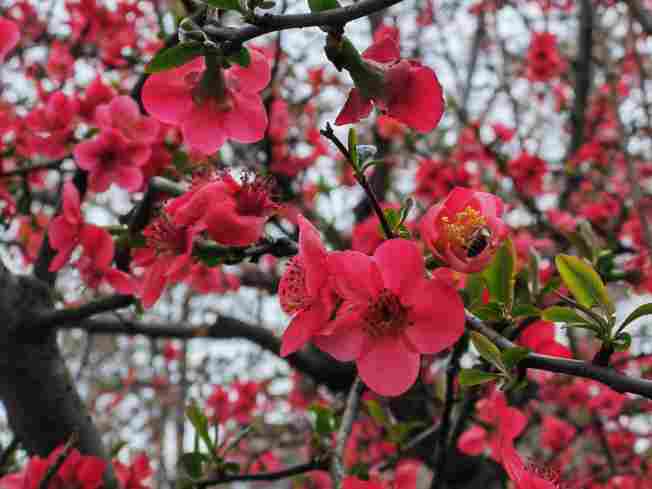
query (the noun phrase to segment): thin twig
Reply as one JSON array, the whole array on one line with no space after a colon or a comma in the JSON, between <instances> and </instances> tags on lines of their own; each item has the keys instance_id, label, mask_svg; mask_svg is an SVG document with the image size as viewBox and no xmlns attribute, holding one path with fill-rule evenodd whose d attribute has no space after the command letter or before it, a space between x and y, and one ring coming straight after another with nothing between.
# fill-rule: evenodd
<instances>
[{"instance_id":1,"label":"thin twig","mask_svg":"<svg viewBox=\"0 0 652 489\"><path fill-rule=\"evenodd\" d=\"M335 489L340 489L345 474L344 463L344 451L347 440L351 432L352 426L358 410L361 395L364 389L364 385L359 377L357 377L350 390L340 427L337 433L335 450L332 457L330 469L333 480L333 485Z\"/></svg>"},{"instance_id":2,"label":"thin twig","mask_svg":"<svg viewBox=\"0 0 652 489\"><path fill-rule=\"evenodd\" d=\"M244 474L204 480L193 483L194 487L199 488L228 483L244 481L270 481L279 480L291 477L315 470L323 470L327 468L328 462L321 460L315 460L307 463L298 465L279 471L254 474Z\"/></svg>"},{"instance_id":3,"label":"thin twig","mask_svg":"<svg viewBox=\"0 0 652 489\"><path fill-rule=\"evenodd\" d=\"M39 484L38 489L46 489L53 478L70 454L79 437L76 433L72 433L69 439L64 446L63 450L57 457L53 464L49 466L43 478Z\"/></svg>"}]
</instances>

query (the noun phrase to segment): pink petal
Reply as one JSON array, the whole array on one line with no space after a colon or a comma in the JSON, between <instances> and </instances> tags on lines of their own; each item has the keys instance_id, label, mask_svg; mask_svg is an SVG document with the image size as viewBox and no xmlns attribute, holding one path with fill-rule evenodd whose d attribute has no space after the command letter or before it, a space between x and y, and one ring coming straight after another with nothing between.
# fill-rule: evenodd
<instances>
[{"instance_id":1,"label":"pink petal","mask_svg":"<svg viewBox=\"0 0 652 489\"><path fill-rule=\"evenodd\" d=\"M314 337L313 342L317 347L333 356L337 360L343 362L353 361L358 358L363 350L365 350L367 336L362 327L362 321L360 309L347 312L339 313L337 317L328 328L328 334L321 334Z\"/></svg>"},{"instance_id":2,"label":"pink petal","mask_svg":"<svg viewBox=\"0 0 652 489\"><path fill-rule=\"evenodd\" d=\"M83 220L80 207L80 197L79 192L74 183L69 181L64 184L63 193L63 214L68 222L82 224Z\"/></svg>"},{"instance_id":3,"label":"pink petal","mask_svg":"<svg viewBox=\"0 0 652 489\"><path fill-rule=\"evenodd\" d=\"M17 24L0 16L0 63L2 63L7 55L18 43L20 39L20 32Z\"/></svg>"},{"instance_id":4,"label":"pink petal","mask_svg":"<svg viewBox=\"0 0 652 489\"><path fill-rule=\"evenodd\" d=\"M128 191L137 191L142 187L143 181L143 176L142 172L139 168L131 166L125 166L123 165L117 168L117 177L114 183Z\"/></svg>"},{"instance_id":5,"label":"pink petal","mask_svg":"<svg viewBox=\"0 0 652 489\"><path fill-rule=\"evenodd\" d=\"M106 271L105 277L107 281L119 294L130 295L134 293L136 289L136 286L131 276L125 272L112 268Z\"/></svg>"},{"instance_id":6,"label":"pink petal","mask_svg":"<svg viewBox=\"0 0 652 489\"><path fill-rule=\"evenodd\" d=\"M403 239L392 239L381 244L374 253L374 258L378 265L382 275L385 286L400 296L404 294L409 294L412 288L417 284L421 283L420 279L424 277L425 271L424 263L422 255L418 247L414 242Z\"/></svg>"},{"instance_id":7,"label":"pink petal","mask_svg":"<svg viewBox=\"0 0 652 489\"><path fill-rule=\"evenodd\" d=\"M487 445L487 433L485 429L479 426L474 425L460 436L458 443L458 449L463 453L469 455L480 455Z\"/></svg>"},{"instance_id":8,"label":"pink petal","mask_svg":"<svg viewBox=\"0 0 652 489\"><path fill-rule=\"evenodd\" d=\"M420 355L412 350L399 338L391 336L384 336L374 341L369 351L356 360L359 374L364 383L375 392L384 396L397 396L407 391L415 382L418 376L420 368Z\"/></svg>"},{"instance_id":9,"label":"pink petal","mask_svg":"<svg viewBox=\"0 0 652 489\"><path fill-rule=\"evenodd\" d=\"M271 77L271 71L269 63L263 53L254 48L249 48L251 60L249 66L245 67L235 64L226 72L227 83L238 91L253 93L257 93L263 90L269 84Z\"/></svg>"},{"instance_id":10,"label":"pink petal","mask_svg":"<svg viewBox=\"0 0 652 489\"><path fill-rule=\"evenodd\" d=\"M392 87L394 94L393 99L388 102L388 114L404 123L419 132L426 133L432 131L438 124L444 112L444 105L443 90L434 72L429 68L416 64L410 67L407 83L403 83L398 87ZM391 77L391 70L387 76Z\"/></svg>"},{"instance_id":11,"label":"pink petal","mask_svg":"<svg viewBox=\"0 0 652 489\"><path fill-rule=\"evenodd\" d=\"M206 217L205 221L209 235L218 243L230 246L247 246L254 243L259 240L262 236L267 217L249 216L243 216L238 214L233 210L226 211L225 207L213 209Z\"/></svg>"},{"instance_id":12,"label":"pink petal","mask_svg":"<svg viewBox=\"0 0 652 489\"><path fill-rule=\"evenodd\" d=\"M114 253L114 245L112 237L105 229L92 225L86 225L82 231L81 236L81 243L84 249L84 254L92 259L94 266L99 269L108 268L113 259Z\"/></svg>"},{"instance_id":13,"label":"pink petal","mask_svg":"<svg viewBox=\"0 0 652 489\"><path fill-rule=\"evenodd\" d=\"M400 50L398 40L388 35L385 35L371 45L363 52L362 57L368 59L381 63L389 63L398 60L400 57Z\"/></svg>"},{"instance_id":14,"label":"pink petal","mask_svg":"<svg viewBox=\"0 0 652 489\"><path fill-rule=\"evenodd\" d=\"M148 113L157 119L168 124L181 125L186 115L190 112L194 105L192 98L192 85L187 82L186 77L195 72L200 73L204 68L204 59L200 57L178 68L151 75L145 82L142 93L143 104Z\"/></svg>"},{"instance_id":15,"label":"pink petal","mask_svg":"<svg viewBox=\"0 0 652 489\"><path fill-rule=\"evenodd\" d=\"M218 110L214 103L207 101L199 105L193 104L190 110L185 116L181 125L184 141L190 148L207 155L215 153L225 142L228 134L225 125L226 112Z\"/></svg>"},{"instance_id":16,"label":"pink petal","mask_svg":"<svg viewBox=\"0 0 652 489\"><path fill-rule=\"evenodd\" d=\"M327 273L325 273L327 253L321 240L318 231L309 221L300 214L297 217L299 229L299 251L304 269L306 289L310 297L317 297L320 289L323 287L327 279Z\"/></svg>"},{"instance_id":17,"label":"pink petal","mask_svg":"<svg viewBox=\"0 0 652 489\"><path fill-rule=\"evenodd\" d=\"M442 351L451 346L460 338L464 331L465 315L463 303L456 290L435 280L423 280L420 285L413 288L409 297L405 297L405 305L411 306L409 317L413 324L406 329L405 333L410 342L419 352L433 354Z\"/></svg>"},{"instance_id":18,"label":"pink petal","mask_svg":"<svg viewBox=\"0 0 652 489\"><path fill-rule=\"evenodd\" d=\"M163 260L158 259L151 266L147 268L145 274L143 282L142 303L145 308L150 308L157 302L161 295L166 284L165 275L167 268L167 263Z\"/></svg>"},{"instance_id":19,"label":"pink petal","mask_svg":"<svg viewBox=\"0 0 652 489\"><path fill-rule=\"evenodd\" d=\"M366 303L371 298L379 294L383 287L383 280L377 265L372 258L362 253L354 251L347 251L343 252L334 252L328 255L327 259L328 269L333 278L336 289L344 299L348 299L354 302L361 302Z\"/></svg>"},{"instance_id":20,"label":"pink petal","mask_svg":"<svg viewBox=\"0 0 652 489\"><path fill-rule=\"evenodd\" d=\"M352 88L346 102L335 121L335 125L342 125L355 123L359 121L360 119L365 118L370 114L372 108L372 104L371 100L364 98L357 88Z\"/></svg>"},{"instance_id":21,"label":"pink petal","mask_svg":"<svg viewBox=\"0 0 652 489\"><path fill-rule=\"evenodd\" d=\"M328 313L320 303L316 303L311 306L300 311L296 314L283 334L280 356L285 357L295 352L304 346L317 331L326 324L328 317Z\"/></svg>"},{"instance_id":22,"label":"pink petal","mask_svg":"<svg viewBox=\"0 0 652 489\"><path fill-rule=\"evenodd\" d=\"M259 141L264 137L268 122L266 111L261 99L258 95L254 94L240 93L233 92L231 99L234 105L232 109L226 113L224 121L224 127L229 139L247 144Z\"/></svg>"}]
</instances>

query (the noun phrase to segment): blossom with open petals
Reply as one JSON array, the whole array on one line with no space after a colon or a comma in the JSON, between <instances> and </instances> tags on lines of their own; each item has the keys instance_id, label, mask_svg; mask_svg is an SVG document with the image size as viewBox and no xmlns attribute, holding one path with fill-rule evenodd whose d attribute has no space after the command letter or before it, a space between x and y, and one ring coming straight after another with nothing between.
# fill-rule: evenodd
<instances>
[{"instance_id":1,"label":"blossom with open petals","mask_svg":"<svg viewBox=\"0 0 652 489\"><path fill-rule=\"evenodd\" d=\"M214 153L229 139L243 143L252 143L258 141L264 137L268 122L265 108L259 95L269 82L271 73L269 63L263 54L255 49L250 49L251 63L246 68L235 64L227 70L221 71L216 75L223 78L223 90L215 93L202 93L201 82L206 70L204 58L198 58L178 68L154 74L148 78L143 87L143 103L148 113L160 121L180 127L186 144L192 149L208 154Z\"/></svg>"},{"instance_id":2,"label":"blossom with open petals","mask_svg":"<svg viewBox=\"0 0 652 489\"><path fill-rule=\"evenodd\" d=\"M0 63L2 63L9 52L18 44L20 37L20 32L17 24L0 16Z\"/></svg>"},{"instance_id":3,"label":"blossom with open petals","mask_svg":"<svg viewBox=\"0 0 652 489\"><path fill-rule=\"evenodd\" d=\"M58 252L49 266L49 271L57 271L65 265L69 260L73 251L80 241L81 237L81 232L85 225L83 216L81 212L81 205L79 192L73 182L65 182L63 189L63 202L61 214L52 219L48 227L48 237L51 247Z\"/></svg>"},{"instance_id":4,"label":"blossom with open petals","mask_svg":"<svg viewBox=\"0 0 652 489\"><path fill-rule=\"evenodd\" d=\"M299 253L289 261L279 284L279 298L282 309L288 314L292 314L293 318L283 335L281 350L281 355L286 356L296 351L306 344L329 320L334 305L333 294L327 269L327 252L319 237L319 233L307 219L300 215L297 217L299 229Z\"/></svg>"},{"instance_id":5,"label":"blossom with open petals","mask_svg":"<svg viewBox=\"0 0 652 489\"><path fill-rule=\"evenodd\" d=\"M317 346L341 361L355 361L361 378L373 391L386 396L400 395L413 385L419 373L421 354L435 354L453 345L463 333L465 316L463 304L457 292L448 281L437 275L430 279L426 278L423 258L416 243L402 239L391 239L379 246L372 257L356 251L335 252L328 255L328 265L337 293L343 300L334 319L312 340Z\"/></svg>"},{"instance_id":6,"label":"blossom with open petals","mask_svg":"<svg viewBox=\"0 0 652 489\"><path fill-rule=\"evenodd\" d=\"M424 242L436 257L455 270L465 273L472 273L482 270L491 260L496 250L508 233L508 228L501 218L504 206L502 200L494 195L465 188L456 187L443 202L430 208L421 221L421 232Z\"/></svg>"}]
</instances>

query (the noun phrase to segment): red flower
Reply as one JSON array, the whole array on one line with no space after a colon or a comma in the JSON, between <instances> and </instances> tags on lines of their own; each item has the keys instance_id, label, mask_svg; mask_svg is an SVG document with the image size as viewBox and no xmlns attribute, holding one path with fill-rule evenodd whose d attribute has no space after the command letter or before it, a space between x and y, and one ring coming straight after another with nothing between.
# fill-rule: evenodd
<instances>
[{"instance_id":1,"label":"red flower","mask_svg":"<svg viewBox=\"0 0 652 489\"><path fill-rule=\"evenodd\" d=\"M140 110L136 102L130 96L119 96L114 98L108 103L98 106L95 111L95 121L101 129L116 129L124 139L130 143L147 145L153 143L157 138L160 126L157 120L146 116L141 115Z\"/></svg>"},{"instance_id":2,"label":"red flower","mask_svg":"<svg viewBox=\"0 0 652 489\"><path fill-rule=\"evenodd\" d=\"M148 458L146 454L140 454L132 461L131 465L128 466L118 461L114 461L113 464L117 479L119 480L122 488L125 489L149 489L150 485L143 482L151 476L153 472Z\"/></svg>"},{"instance_id":3,"label":"red flower","mask_svg":"<svg viewBox=\"0 0 652 489\"><path fill-rule=\"evenodd\" d=\"M89 172L89 186L92 191L99 192L104 192L114 183L129 191L136 191L142 186L143 178L141 167L146 164L152 151L149 146L138 144L130 144L123 138L119 132L113 129L108 129L103 131L93 140L80 143L74 148L74 154L77 165L81 168Z\"/></svg>"},{"instance_id":4,"label":"red flower","mask_svg":"<svg viewBox=\"0 0 652 489\"><path fill-rule=\"evenodd\" d=\"M84 219L81 212L81 206L79 193L73 182L65 182L63 190L63 198L62 213L51 220L48 229L48 235L50 244L53 249L57 250L57 254L52 261L49 267L49 271L57 271L61 268L68 262L73 251L80 241L82 229L84 228Z\"/></svg>"},{"instance_id":5,"label":"red flower","mask_svg":"<svg viewBox=\"0 0 652 489\"><path fill-rule=\"evenodd\" d=\"M490 456L497 461L501 461L501 440L513 440L523 431L527 423L527 418L522 412L515 408L508 406L505 395L495 390L489 398L480 400L477 405L478 415L478 420L482 422L482 426L475 425L463 433L458 442L458 447L461 452L470 455L480 455L485 449L489 449Z\"/></svg>"},{"instance_id":6,"label":"red flower","mask_svg":"<svg viewBox=\"0 0 652 489\"><path fill-rule=\"evenodd\" d=\"M543 446L555 452L561 451L568 447L575 436L577 429L568 423L554 416L544 414L542 422L542 434L541 439Z\"/></svg>"},{"instance_id":7,"label":"red flower","mask_svg":"<svg viewBox=\"0 0 652 489\"><path fill-rule=\"evenodd\" d=\"M66 489L70 488L85 489L99 489L103 483L103 476L107 463L99 457L81 455L77 449L73 449L69 454L62 465L50 481L47 489ZM45 459L35 456L30 459L26 467L20 472L5 476L0 479L0 489L38 489L49 468L54 465L59 455L65 448L61 446L56 449Z\"/></svg>"},{"instance_id":8,"label":"red flower","mask_svg":"<svg viewBox=\"0 0 652 489\"><path fill-rule=\"evenodd\" d=\"M148 112L160 121L181 127L185 143L191 148L206 154L215 153L228 138L243 143L256 142L263 138L268 123L265 109L259 94L267 85L270 79L270 68L267 60L262 53L250 48L251 62L247 68L235 65L224 71L219 71L213 75L223 80L223 90L219 93L202 93L202 81L207 72L203 58L198 58L178 68L154 74L147 79L143 88L143 103Z\"/></svg>"},{"instance_id":9,"label":"red flower","mask_svg":"<svg viewBox=\"0 0 652 489\"><path fill-rule=\"evenodd\" d=\"M524 152L515 159L511 160L508 164L508 174L513 180L516 188L528 195L533 195L541 193L543 189L543 178L547 169L547 165L545 161L540 158Z\"/></svg>"},{"instance_id":10,"label":"red flower","mask_svg":"<svg viewBox=\"0 0 652 489\"><path fill-rule=\"evenodd\" d=\"M0 63L3 63L6 56L18 44L20 37L20 32L17 24L0 16Z\"/></svg>"},{"instance_id":11,"label":"red flower","mask_svg":"<svg viewBox=\"0 0 652 489\"><path fill-rule=\"evenodd\" d=\"M306 344L329 320L334 304L334 299L329 276L325 271L327 267L327 253L320 239L318 232L311 223L299 214L297 218L299 229L299 254L289 261L279 284L279 301L284 312L294 315L288 327L284 332L281 349L281 355L286 356L296 351Z\"/></svg>"},{"instance_id":12,"label":"red flower","mask_svg":"<svg viewBox=\"0 0 652 489\"><path fill-rule=\"evenodd\" d=\"M526 466L513 445L513 438L507 437L501 437L500 443L501 455L501 461L511 481L515 482L515 489L560 489L560 486L553 473L548 473L533 465Z\"/></svg>"},{"instance_id":13,"label":"red flower","mask_svg":"<svg viewBox=\"0 0 652 489\"><path fill-rule=\"evenodd\" d=\"M126 295L134 293L135 287L131 277L125 272L111 267L114 255L114 245L113 240L107 231L96 226L86 225L81 232L81 242L84 251L76 264L83 281L91 288L96 289L104 282L108 283L118 292Z\"/></svg>"},{"instance_id":14,"label":"red flower","mask_svg":"<svg viewBox=\"0 0 652 489\"><path fill-rule=\"evenodd\" d=\"M420 367L420 354L436 354L454 344L464 331L464 308L457 291L438 276L427 280L422 255L415 243L402 239L391 239L378 247L373 257L353 251L331 253L328 257L328 266L338 293L343 300L336 317L313 341L320 348L341 361L356 361L360 378L374 391L382 395L393 396L402 394L416 381ZM446 321L442 323L436 319L446 317Z\"/></svg>"},{"instance_id":15,"label":"red flower","mask_svg":"<svg viewBox=\"0 0 652 489\"><path fill-rule=\"evenodd\" d=\"M557 45L556 36L548 32L534 33L527 55L527 77L532 81L540 81L545 82L557 77L564 71L565 64L557 49Z\"/></svg>"},{"instance_id":16,"label":"red flower","mask_svg":"<svg viewBox=\"0 0 652 489\"><path fill-rule=\"evenodd\" d=\"M30 112L25 119L25 125L30 129L31 143L35 152L54 159L63 157L69 154L68 144L75 128L75 122L79 109L78 101L68 97L62 92L55 92L48 99L46 104L38 107Z\"/></svg>"},{"instance_id":17,"label":"red flower","mask_svg":"<svg viewBox=\"0 0 652 489\"><path fill-rule=\"evenodd\" d=\"M369 115L373 103L378 109L419 132L425 133L435 129L444 112L443 90L434 72L417 61L400 59L400 52L397 40L391 33L387 32L381 36L363 53L361 59L356 51L355 55L360 61L348 68L356 86L351 91L345 104L334 124L339 125L354 123Z\"/></svg>"},{"instance_id":18,"label":"red flower","mask_svg":"<svg viewBox=\"0 0 652 489\"><path fill-rule=\"evenodd\" d=\"M231 246L247 246L257 241L262 236L264 227L268 219L278 208L271 198L271 183L269 179L256 176L252 178L250 173L244 173L240 183L226 173L215 179L203 183L170 203L167 209L176 224L180 226L197 226L197 229L206 229L210 237L218 243Z\"/></svg>"},{"instance_id":19,"label":"red flower","mask_svg":"<svg viewBox=\"0 0 652 489\"><path fill-rule=\"evenodd\" d=\"M567 358L573 358L570 350L564 346L556 342L555 337L555 330L554 323L542 320L539 320L527 326L525 330L519 335L518 343L537 353Z\"/></svg>"},{"instance_id":20,"label":"red flower","mask_svg":"<svg viewBox=\"0 0 652 489\"><path fill-rule=\"evenodd\" d=\"M501 199L488 193L457 187L448 196L443 202L430 208L421 221L420 227L423 240L433 254L455 270L465 273L472 273L482 270L491 260L495 251L507 234L509 229L501 219L503 212L503 203Z\"/></svg>"}]
</instances>

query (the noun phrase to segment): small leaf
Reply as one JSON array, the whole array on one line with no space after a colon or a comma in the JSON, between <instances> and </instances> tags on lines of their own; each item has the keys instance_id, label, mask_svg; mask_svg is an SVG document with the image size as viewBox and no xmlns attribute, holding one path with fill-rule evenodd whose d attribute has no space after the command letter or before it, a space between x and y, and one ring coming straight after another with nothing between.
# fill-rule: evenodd
<instances>
[{"instance_id":1,"label":"small leaf","mask_svg":"<svg viewBox=\"0 0 652 489\"><path fill-rule=\"evenodd\" d=\"M353 164L354 168L359 169L359 164L357 149L357 134L354 127L350 127L348 134L348 149L350 157L351 163Z\"/></svg>"},{"instance_id":2,"label":"small leaf","mask_svg":"<svg viewBox=\"0 0 652 489\"><path fill-rule=\"evenodd\" d=\"M487 285L492 300L506 305L506 311L510 312L513 301L515 274L516 256L513 244L510 239L506 239L502 245L497 251L492 261L489 265L482 273Z\"/></svg>"},{"instance_id":3,"label":"small leaf","mask_svg":"<svg viewBox=\"0 0 652 489\"><path fill-rule=\"evenodd\" d=\"M249 52L247 48L243 47L235 53L228 56L228 61L235 63L243 67L248 67L251 62L251 57Z\"/></svg>"},{"instance_id":4,"label":"small leaf","mask_svg":"<svg viewBox=\"0 0 652 489\"><path fill-rule=\"evenodd\" d=\"M577 301L582 305L589 308L597 304L603 306L610 314L614 312L614 306L610 299L605 286L600 277L590 264L584 260L574 256L560 254L556 257L555 261L557 268L564 283L571 292Z\"/></svg>"},{"instance_id":5,"label":"small leaf","mask_svg":"<svg viewBox=\"0 0 652 489\"><path fill-rule=\"evenodd\" d=\"M202 1L212 7L219 8L225 10L235 10L240 11L241 9L240 3L236 0L204 0Z\"/></svg>"},{"instance_id":6,"label":"small leaf","mask_svg":"<svg viewBox=\"0 0 652 489\"><path fill-rule=\"evenodd\" d=\"M483 335L474 331L471 334L471 340L474 346L483 359L484 359L501 370L505 371L506 369L502 359L500 350L495 346L493 342Z\"/></svg>"},{"instance_id":7,"label":"small leaf","mask_svg":"<svg viewBox=\"0 0 652 489\"><path fill-rule=\"evenodd\" d=\"M315 404L309 407L309 411L315 416L315 431L321 435L328 435L334 432L337 428L337 424L334 411L328 408Z\"/></svg>"},{"instance_id":8,"label":"small leaf","mask_svg":"<svg viewBox=\"0 0 652 489\"><path fill-rule=\"evenodd\" d=\"M541 290L538 297L544 297L549 294L557 290L561 285L561 279L556 276L548 280L545 286Z\"/></svg>"},{"instance_id":9,"label":"small leaf","mask_svg":"<svg viewBox=\"0 0 652 489\"><path fill-rule=\"evenodd\" d=\"M541 317L545 320L554 322L567 323L588 323L589 321L583 316L578 313L572 308L563 306L551 306L542 311Z\"/></svg>"},{"instance_id":10,"label":"small leaf","mask_svg":"<svg viewBox=\"0 0 652 489\"><path fill-rule=\"evenodd\" d=\"M521 317L539 317L541 314L541 310L533 305L527 304L521 304L514 307L512 311L512 317L516 318Z\"/></svg>"},{"instance_id":11,"label":"small leaf","mask_svg":"<svg viewBox=\"0 0 652 489\"><path fill-rule=\"evenodd\" d=\"M459 380L460 386L465 387L469 387L479 385L499 379L501 377L499 374L487 372L476 369L462 369L459 374Z\"/></svg>"},{"instance_id":12,"label":"small leaf","mask_svg":"<svg viewBox=\"0 0 652 489\"><path fill-rule=\"evenodd\" d=\"M632 339L631 335L626 332L621 332L616 336L612 342L613 346L616 351L620 352L628 350L631 345Z\"/></svg>"},{"instance_id":13,"label":"small leaf","mask_svg":"<svg viewBox=\"0 0 652 489\"><path fill-rule=\"evenodd\" d=\"M149 63L145 67L145 72L151 74L179 67L200 56L203 54L203 44L194 41L192 42L184 43L159 51Z\"/></svg>"},{"instance_id":14,"label":"small leaf","mask_svg":"<svg viewBox=\"0 0 652 489\"><path fill-rule=\"evenodd\" d=\"M312 13L320 12L325 10L329 10L341 7L337 0L308 0L309 7Z\"/></svg>"},{"instance_id":15,"label":"small leaf","mask_svg":"<svg viewBox=\"0 0 652 489\"><path fill-rule=\"evenodd\" d=\"M208 419L199 407L195 401L192 401L186 409L186 416L195 429L200 438L204 443L209 452L215 454L215 447L213 442L210 437L208 429Z\"/></svg>"},{"instance_id":16,"label":"small leaf","mask_svg":"<svg viewBox=\"0 0 652 489\"><path fill-rule=\"evenodd\" d=\"M514 347L506 349L501 352L502 359L506 367L509 369L516 367L519 362L527 357L530 352L527 348L521 347Z\"/></svg>"},{"instance_id":17,"label":"small leaf","mask_svg":"<svg viewBox=\"0 0 652 489\"><path fill-rule=\"evenodd\" d=\"M496 321L502 319L504 315L504 312L502 307L494 302L491 302L487 304L482 304L477 306L472 309L472 312L479 318L485 321Z\"/></svg>"},{"instance_id":18,"label":"small leaf","mask_svg":"<svg viewBox=\"0 0 652 489\"><path fill-rule=\"evenodd\" d=\"M424 426L425 426L425 423L421 421L409 421L407 422L403 422L392 425L388 428L388 437L391 441L395 443L400 444L407 440L409 434L415 430Z\"/></svg>"},{"instance_id":19,"label":"small leaf","mask_svg":"<svg viewBox=\"0 0 652 489\"><path fill-rule=\"evenodd\" d=\"M203 474L203 465L206 461L206 455L202 454L198 452L189 452L182 455L179 462L181 466L185 471L189 477L196 480L201 478Z\"/></svg>"},{"instance_id":20,"label":"small leaf","mask_svg":"<svg viewBox=\"0 0 652 489\"><path fill-rule=\"evenodd\" d=\"M389 425L389 420L385 412L380 404L375 400L366 400L365 404L370 415L379 425L384 426Z\"/></svg>"},{"instance_id":21,"label":"small leaf","mask_svg":"<svg viewBox=\"0 0 652 489\"><path fill-rule=\"evenodd\" d=\"M617 329L621 330L623 329L632 322L641 317L648 315L652 315L652 303L644 304L638 307L631 313L628 316Z\"/></svg>"},{"instance_id":22,"label":"small leaf","mask_svg":"<svg viewBox=\"0 0 652 489\"><path fill-rule=\"evenodd\" d=\"M465 291L468 302L467 307L471 308L477 303L481 301L482 297L485 287L485 282L480 273L468 274L466 279L464 291Z\"/></svg>"}]
</instances>

